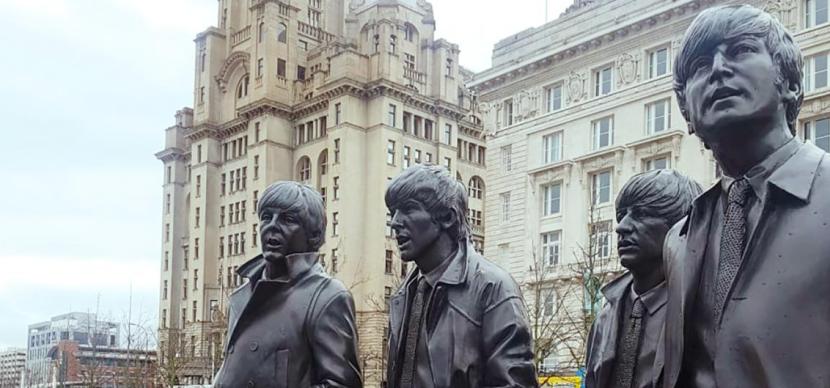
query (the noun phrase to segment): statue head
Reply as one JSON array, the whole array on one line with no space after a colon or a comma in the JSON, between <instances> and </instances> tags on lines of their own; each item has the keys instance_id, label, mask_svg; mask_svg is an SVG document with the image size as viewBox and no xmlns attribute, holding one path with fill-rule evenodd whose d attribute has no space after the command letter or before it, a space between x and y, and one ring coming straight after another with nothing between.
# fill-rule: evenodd
<instances>
[{"instance_id":1,"label":"statue head","mask_svg":"<svg viewBox=\"0 0 830 388\"><path fill-rule=\"evenodd\" d=\"M697 16L687 30L680 51L676 56L674 68L674 88L682 114L688 123L690 133L695 133L706 143L728 134L739 123L761 122L765 120L781 121L795 135L796 119L803 99L802 78L803 59L800 50L782 24L766 12L748 5L728 5L706 9Z\"/></svg>"},{"instance_id":2,"label":"statue head","mask_svg":"<svg viewBox=\"0 0 830 388\"><path fill-rule=\"evenodd\" d=\"M392 216L391 226L395 233L402 260L407 261L415 260L431 248L443 235L457 244L469 236L469 226L466 219L467 207L467 195L464 185L451 177L446 169L438 166L418 164L406 169L389 183L385 196L385 202Z\"/></svg>"},{"instance_id":3,"label":"statue head","mask_svg":"<svg viewBox=\"0 0 830 388\"><path fill-rule=\"evenodd\" d=\"M322 197L316 190L309 186L291 181L282 181L270 185L263 193L259 201L257 209L260 221L260 237L263 256L266 260L273 261L295 253L312 252L317 251L325 241L325 232L326 220Z\"/></svg>"},{"instance_id":4,"label":"statue head","mask_svg":"<svg viewBox=\"0 0 830 388\"><path fill-rule=\"evenodd\" d=\"M616 209L618 245L618 252L622 265L634 272L645 271L660 265L662 259L663 243L667 233L671 227L685 216L691 207L693 201L702 191L700 185L691 179L673 170L661 169L638 174L628 180L622 188L616 200Z\"/></svg>"}]
</instances>

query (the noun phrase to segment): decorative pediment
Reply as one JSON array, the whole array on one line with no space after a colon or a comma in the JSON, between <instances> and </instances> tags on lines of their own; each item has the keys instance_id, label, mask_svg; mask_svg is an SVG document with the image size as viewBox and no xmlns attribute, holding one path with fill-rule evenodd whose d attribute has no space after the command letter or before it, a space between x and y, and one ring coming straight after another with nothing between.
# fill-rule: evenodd
<instances>
[{"instance_id":1,"label":"decorative pediment","mask_svg":"<svg viewBox=\"0 0 830 388\"><path fill-rule=\"evenodd\" d=\"M796 0L768 0L764 8L764 10L775 17L783 25L788 29L792 31L797 28L798 15L796 9Z\"/></svg>"},{"instance_id":2,"label":"decorative pediment","mask_svg":"<svg viewBox=\"0 0 830 388\"><path fill-rule=\"evenodd\" d=\"M234 70L241 65L247 73L250 61L250 54L243 52L237 51L228 56L216 76L214 77L220 89L224 94L227 90L227 85Z\"/></svg>"},{"instance_id":3,"label":"decorative pediment","mask_svg":"<svg viewBox=\"0 0 830 388\"><path fill-rule=\"evenodd\" d=\"M564 160L556 163L546 165L529 171L528 175L534 189L538 183L541 184L560 180L567 184L569 180L574 162L571 160Z\"/></svg>"}]
</instances>

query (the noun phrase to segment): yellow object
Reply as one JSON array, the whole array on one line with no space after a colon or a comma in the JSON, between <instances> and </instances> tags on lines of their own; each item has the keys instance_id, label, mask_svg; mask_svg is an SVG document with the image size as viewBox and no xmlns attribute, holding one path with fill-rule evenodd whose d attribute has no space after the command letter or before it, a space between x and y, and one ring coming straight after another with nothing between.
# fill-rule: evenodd
<instances>
[{"instance_id":1,"label":"yellow object","mask_svg":"<svg viewBox=\"0 0 830 388\"><path fill-rule=\"evenodd\" d=\"M577 376L549 376L547 377L539 377L538 380L539 383L542 388L581 388L581 378Z\"/></svg>"}]
</instances>

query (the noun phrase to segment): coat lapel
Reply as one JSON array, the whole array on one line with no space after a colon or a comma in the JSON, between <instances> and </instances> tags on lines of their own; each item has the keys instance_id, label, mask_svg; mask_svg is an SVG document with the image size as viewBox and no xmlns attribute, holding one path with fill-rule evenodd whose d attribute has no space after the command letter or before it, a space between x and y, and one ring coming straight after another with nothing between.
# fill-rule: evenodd
<instances>
[{"instance_id":1,"label":"coat lapel","mask_svg":"<svg viewBox=\"0 0 830 388\"><path fill-rule=\"evenodd\" d=\"M230 302L228 337L228 340L226 344L226 351L234 340L237 333L236 331L240 319L244 310L248 305L252 295L252 288L250 284L245 284L233 292L229 298Z\"/></svg>"},{"instance_id":2,"label":"coat lapel","mask_svg":"<svg viewBox=\"0 0 830 388\"><path fill-rule=\"evenodd\" d=\"M602 291L604 296L608 302L608 311L607 321L599 329L601 334L598 342L599 360L594 367L598 387L611 386L610 380L616 354L620 321L623 312L624 304L622 300L633 281L633 277L630 272L627 272L619 278L613 281L604 287Z\"/></svg>"},{"instance_id":3,"label":"coat lapel","mask_svg":"<svg viewBox=\"0 0 830 388\"><path fill-rule=\"evenodd\" d=\"M689 216L682 225L675 240L667 242L664 255L671 260L667 263L668 300L667 304L665 336L665 351L664 359L658 359L658 363L664 361L665 365L666 387L674 387L678 379L682 362L684 344L686 331L685 322L696 300L704 254L707 248L708 238L713 209L717 203L720 187L719 182L695 200Z\"/></svg>"}]
</instances>

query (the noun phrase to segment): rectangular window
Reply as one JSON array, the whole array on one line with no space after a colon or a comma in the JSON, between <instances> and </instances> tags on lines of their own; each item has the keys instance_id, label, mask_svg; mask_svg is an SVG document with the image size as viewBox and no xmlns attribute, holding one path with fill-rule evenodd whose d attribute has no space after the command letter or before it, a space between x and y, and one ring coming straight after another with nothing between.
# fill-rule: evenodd
<instances>
[{"instance_id":1,"label":"rectangular window","mask_svg":"<svg viewBox=\"0 0 830 388\"><path fill-rule=\"evenodd\" d=\"M200 226L200 209L201 208L197 207L195 209L195 228L199 228Z\"/></svg>"},{"instance_id":2,"label":"rectangular window","mask_svg":"<svg viewBox=\"0 0 830 388\"><path fill-rule=\"evenodd\" d=\"M805 5L805 27L810 28L824 24L828 22L828 0L806 0Z\"/></svg>"},{"instance_id":3,"label":"rectangular window","mask_svg":"<svg viewBox=\"0 0 830 388\"><path fill-rule=\"evenodd\" d=\"M445 157L444 160L444 166L448 169L446 170L451 170L451 158L447 157Z\"/></svg>"},{"instance_id":4,"label":"rectangular window","mask_svg":"<svg viewBox=\"0 0 830 388\"><path fill-rule=\"evenodd\" d=\"M592 175L592 192L593 204L596 205L602 204L610 202L611 194L611 171L603 171Z\"/></svg>"},{"instance_id":5,"label":"rectangular window","mask_svg":"<svg viewBox=\"0 0 830 388\"><path fill-rule=\"evenodd\" d=\"M432 154L428 152L426 152L426 163L432 163L433 161Z\"/></svg>"},{"instance_id":6,"label":"rectangular window","mask_svg":"<svg viewBox=\"0 0 830 388\"><path fill-rule=\"evenodd\" d=\"M260 57L257 61L257 77L261 77L263 73L264 64L263 61L265 61L261 58Z\"/></svg>"},{"instance_id":7,"label":"rectangular window","mask_svg":"<svg viewBox=\"0 0 830 388\"><path fill-rule=\"evenodd\" d=\"M611 116L592 121L593 145L594 150L609 146L613 143L613 118Z\"/></svg>"},{"instance_id":8,"label":"rectangular window","mask_svg":"<svg viewBox=\"0 0 830 388\"><path fill-rule=\"evenodd\" d=\"M277 61L277 76L283 78L287 77L286 76L286 62L284 59L278 58Z\"/></svg>"},{"instance_id":9,"label":"rectangular window","mask_svg":"<svg viewBox=\"0 0 830 388\"><path fill-rule=\"evenodd\" d=\"M397 41L397 37L394 35L390 35L389 46L389 52L392 54L396 54Z\"/></svg>"},{"instance_id":10,"label":"rectangular window","mask_svg":"<svg viewBox=\"0 0 830 388\"><path fill-rule=\"evenodd\" d=\"M394 237L394 231L392 227L392 215L389 211L386 214L386 236L389 237Z\"/></svg>"},{"instance_id":11,"label":"rectangular window","mask_svg":"<svg viewBox=\"0 0 830 388\"><path fill-rule=\"evenodd\" d=\"M421 150L416 149L415 152L415 162L416 164L420 164L421 162Z\"/></svg>"},{"instance_id":12,"label":"rectangular window","mask_svg":"<svg viewBox=\"0 0 830 388\"><path fill-rule=\"evenodd\" d=\"M404 57L404 67L410 69L414 70L416 66L415 63L415 56L411 54L405 52Z\"/></svg>"},{"instance_id":13,"label":"rectangular window","mask_svg":"<svg viewBox=\"0 0 830 388\"><path fill-rule=\"evenodd\" d=\"M165 213L168 214L170 213L171 205L171 196L170 194L166 194L165 207Z\"/></svg>"},{"instance_id":14,"label":"rectangular window","mask_svg":"<svg viewBox=\"0 0 830 388\"><path fill-rule=\"evenodd\" d=\"M652 103L646 105L646 114L647 134L655 134L666 130L671 126L670 117L670 99L666 99Z\"/></svg>"},{"instance_id":15,"label":"rectangular window","mask_svg":"<svg viewBox=\"0 0 830 388\"><path fill-rule=\"evenodd\" d=\"M172 183L172 168L171 166L167 166L166 169L166 179L167 183Z\"/></svg>"},{"instance_id":16,"label":"rectangular window","mask_svg":"<svg viewBox=\"0 0 830 388\"><path fill-rule=\"evenodd\" d=\"M563 84L560 83L547 88L546 92L547 98L547 111L551 112L559 110L563 107Z\"/></svg>"},{"instance_id":17,"label":"rectangular window","mask_svg":"<svg viewBox=\"0 0 830 388\"><path fill-rule=\"evenodd\" d=\"M393 272L393 252L390 250L386 250L385 253L385 273L388 274L392 274Z\"/></svg>"},{"instance_id":18,"label":"rectangular window","mask_svg":"<svg viewBox=\"0 0 830 388\"><path fill-rule=\"evenodd\" d=\"M196 180L196 190L195 197L200 197L201 189L201 176L199 175L197 175Z\"/></svg>"},{"instance_id":19,"label":"rectangular window","mask_svg":"<svg viewBox=\"0 0 830 388\"><path fill-rule=\"evenodd\" d=\"M195 238L194 241L194 259L198 259L200 255L199 238Z\"/></svg>"},{"instance_id":20,"label":"rectangular window","mask_svg":"<svg viewBox=\"0 0 830 388\"><path fill-rule=\"evenodd\" d=\"M424 138L429 140L433 140L433 121L429 119L425 119L424 122Z\"/></svg>"},{"instance_id":21,"label":"rectangular window","mask_svg":"<svg viewBox=\"0 0 830 388\"><path fill-rule=\"evenodd\" d=\"M342 110L341 103L336 103L335 106L335 125L339 125L341 122L341 118Z\"/></svg>"},{"instance_id":22,"label":"rectangular window","mask_svg":"<svg viewBox=\"0 0 830 388\"><path fill-rule=\"evenodd\" d=\"M590 226L591 233L590 236L590 243L591 245L590 254L596 258L608 258L611 253L611 228L610 221L604 221L602 222L597 222Z\"/></svg>"},{"instance_id":23,"label":"rectangular window","mask_svg":"<svg viewBox=\"0 0 830 388\"><path fill-rule=\"evenodd\" d=\"M452 125L450 124L445 124L445 126L443 134L443 138L442 140L444 144L451 145L452 143Z\"/></svg>"},{"instance_id":24,"label":"rectangular window","mask_svg":"<svg viewBox=\"0 0 830 388\"><path fill-rule=\"evenodd\" d=\"M649 52L648 57L649 60L648 65L648 75L649 79L661 76L667 74L669 70L669 63L668 48L660 48Z\"/></svg>"},{"instance_id":25,"label":"rectangular window","mask_svg":"<svg viewBox=\"0 0 830 388\"><path fill-rule=\"evenodd\" d=\"M334 177L333 180L333 199L335 200L339 199L339 177Z\"/></svg>"},{"instance_id":26,"label":"rectangular window","mask_svg":"<svg viewBox=\"0 0 830 388\"><path fill-rule=\"evenodd\" d=\"M668 156L660 156L658 157L651 158L644 161L643 170L645 171L649 171L657 169L665 169L670 168L670 160Z\"/></svg>"},{"instance_id":27,"label":"rectangular window","mask_svg":"<svg viewBox=\"0 0 830 388\"><path fill-rule=\"evenodd\" d=\"M396 105L393 104L389 104L388 113L388 125L392 127L396 127Z\"/></svg>"},{"instance_id":28,"label":"rectangular window","mask_svg":"<svg viewBox=\"0 0 830 388\"><path fill-rule=\"evenodd\" d=\"M543 159L545 164L553 163L561 161L562 155L562 130L548 135L543 136Z\"/></svg>"},{"instance_id":29,"label":"rectangular window","mask_svg":"<svg viewBox=\"0 0 830 388\"><path fill-rule=\"evenodd\" d=\"M305 80L305 71L306 71L305 67L301 66L297 66L296 77L299 80Z\"/></svg>"},{"instance_id":30,"label":"rectangular window","mask_svg":"<svg viewBox=\"0 0 830 388\"><path fill-rule=\"evenodd\" d=\"M340 160L340 139L334 139L334 164L338 164Z\"/></svg>"},{"instance_id":31,"label":"rectangular window","mask_svg":"<svg viewBox=\"0 0 830 388\"><path fill-rule=\"evenodd\" d=\"M561 205L561 183L554 183L543 186L543 207L543 215L547 216L559 213Z\"/></svg>"},{"instance_id":32,"label":"rectangular window","mask_svg":"<svg viewBox=\"0 0 830 388\"><path fill-rule=\"evenodd\" d=\"M449 58L446 60L445 67L445 76L450 77L454 76L453 75L453 59Z\"/></svg>"},{"instance_id":33,"label":"rectangular window","mask_svg":"<svg viewBox=\"0 0 830 388\"><path fill-rule=\"evenodd\" d=\"M388 165L394 165L395 163L395 142L391 140L388 140L387 145L387 159L386 161Z\"/></svg>"},{"instance_id":34,"label":"rectangular window","mask_svg":"<svg viewBox=\"0 0 830 388\"><path fill-rule=\"evenodd\" d=\"M339 260L338 253L338 249L334 248L336 249L332 249L331 266L331 270L332 274L337 272L338 258Z\"/></svg>"},{"instance_id":35,"label":"rectangular window","mask_svg":"<svg viewBox=\"0 0 830 388\"><path fill-rule=\"evenodd\" d=\"M608 94L612 91L612 66L608 66L603 68L595 71L593 79L594 81L594 96L602 96Z\"/></svg>"},{"instance_id":36,"label":"rectangular window","mask_svg":"<svg viewBox=\"0 0 830 388\"><path fill-rule=\"evenodd\" d=\"M830 152L830 118L825 118L817 120L803 123L804 131L804 138L806 142L810 142L826 152Z\"/></svg>"},{"instance_id":37,"label":"rectangular window","mask_svg":"<svg viewBox=\"0 0 830 388\"><path fill-rule=\"evenodd\" d=\"M541 233L541 246L542 250L541 255L543 264L549 266L554 266L559 264L560 254L560 249L561 231L552 231L552 232Z\"/></svg>"},{"instance_id":38,"label":"rectangular window","mask_svg":"<svg viewBox=\"0 0 830 388\"><path fill-rule=\"evenodd\" d=\"M162 297L163 295L163 300L167 300L168 298L168 281L166 280L164 280L163 285L163 290Z\"/></svg>"},{"instance_id":39,"label":"rectangular window","mask_svg":"<svg viewBox=\"0 0 830 388\"><path fill-rule=\"evenodd\" d=\"M410 158L410 154L411 150L409 146L404 146L403 149L403 168L407 168L410 167L411 162Z\"/></svg>"},{"instance_id":40,"label":"rectangular window","mask_svg":"<svg viewBox=\"0 0 830 388\"><path fill-rule=\"evenodd\" d=\"M503 122L508 126L512 125L514 121L513 118L514 112L513 107L513 103L512 99L507 99L509 100L504 101L504 106L503 110L504 118Z\"/></svg>"},{"instance_id":41,"label":"rectangular window","mask_svg":"<svg viewBox=\"0 0 830 388\"><path fill-rule=\"evenodd\" d=\"M309 9L308 12L308 16L309 24L313 27L320 27L321 13L321 12Z\"/></svg>"},{"instance_id":42,"label":"rectangular window","mask_svg":"<svg viewBox=\"0 0 830 388\"><path fill-rule=\"evenodd\" d=\"M510 192L500 193L501 211L501 217L502 221L509 221L510 211Z\"/></svg>"},{"instance_id":43,"label":"rectangular window","mask_svg":"<svg viewBox=\"0 0 830 388\"><path fill-rule=\"evenodd\" d=\"M830 53L820 53L806 58L804 69L804 82L806 91L809 92L827 87L828 85L828 57L830 57Z\"/></svg>"},{"instance_id":44,"label":"rectangular window","mask_svg":"<svg viewBox=\"0 0 830 388\"><path fill-rule=\"evenodd\" d=\"M512 148L511 144L506 146L502 146L500 152L501 150L502 169L507 172L512 171Z\"/></svg>"}]
</instances>

